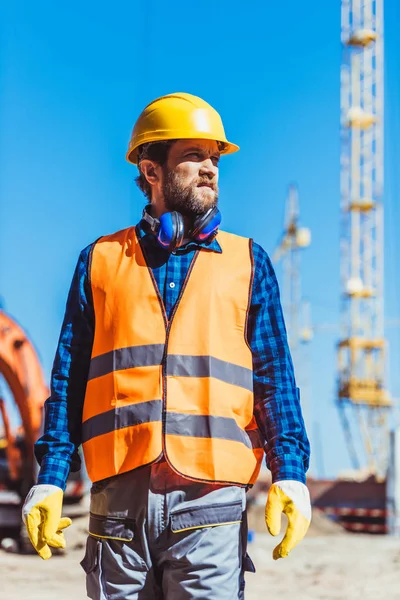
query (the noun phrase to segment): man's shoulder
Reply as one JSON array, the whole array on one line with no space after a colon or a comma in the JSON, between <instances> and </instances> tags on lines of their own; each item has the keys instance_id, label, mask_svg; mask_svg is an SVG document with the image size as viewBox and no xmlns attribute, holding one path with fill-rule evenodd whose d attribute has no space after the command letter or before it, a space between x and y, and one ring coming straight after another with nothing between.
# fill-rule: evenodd
<instances>
[{"instance_id":1,"label":"man's shoulder","mask_svg":"<svg viewBox=\"0 0 400 600\"><path fill-rule=\"evenodd\" d=\"M102 247L106 251L112 245L119 244L122 248L127 245L132 245L132 240L135 233L135 226L131 226L112 233L100 236L85 247L83 249L80 253L80 262L83 263L88 264L95 248L101 251Z\"/></svg>"},{"instance_id":2,"label":"man's shoulder","mask_svg":"<svg viewBox=\"0 0 400 600\"><path fill-rule=\"evenodd\" d=\"M228 239L234 243L236 242L249 245L250 244L254 260L256 264L260 264L264 263L271 264L270 258L268 254L265 249L251 238L244 236L232 233L224 230L220 230L217 239L221 240Z\"/></svg>"},{"instance_id":3,"label":"man's shoulder","mask_svg":"<svg viewBox=\"0 0 400 600\"><path fill-rule=\"evenodd\" d=\"M132 237L135 233L136 226L132 226L125 228L121 229L115 232L103 235L96 239L91 245L96 245L96 244L109 242L110 243L117 242L117 243Z\"/></svg>"},{"instance_id":4,"label":"man's shoulder","mask_svg":"<svg viewBox=\"0 0 400 600\"><path fill-rule=\"evenodd\" d=\"M123 246L127 243L132 241L135 235L135 226L131 226L112 233L102 235L95 240L85 248L82 252L85 253L91 253L96 246L100 246L103 244L108 245L119 244Z\"/></svg>"},{"instance_id":5,"label":"man's shoulder","mask_svg":"<svg viewBox=\"0 0 400 600\"><path fill-rule=\"evenodd\" d=\"M230 232L227 231L223 229L219 229L218 232L218 238L225 238L223 237L229 238L233 240L244 240L249 241L248 237L237 234Z\"/></svg>"},{"instance_id":6,"label":"man's shoulder","mask_svg":"<svg viewBox=\"0 0 400 600\"><path fill-rule=\"evenodd\" d=\"M219 230L216 238L220 245L223 251L225 248L228 252L232 252L240 250L240 249L248 251L251 241L248 237L243 236L229 232L225 230Z\"/></svg>"}]
</instances>

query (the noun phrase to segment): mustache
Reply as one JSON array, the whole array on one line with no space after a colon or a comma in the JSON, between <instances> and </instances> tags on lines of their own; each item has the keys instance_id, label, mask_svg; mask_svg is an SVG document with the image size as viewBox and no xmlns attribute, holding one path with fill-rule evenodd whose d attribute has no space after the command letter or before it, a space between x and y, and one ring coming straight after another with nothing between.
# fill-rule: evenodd
<instances>
[{"instance_id":1,"label":"mustache","mask_svg":"<svg viewBox=\"0 0 400 600\"><path fill-rule=\"evenodd\" d=\"M196 185L198 186L201 185L205 185L209 186L214 190L218 189L217 188L216 182L213 181L208 178L201 178L196 181Z\"/></svg>"}]
</instances>

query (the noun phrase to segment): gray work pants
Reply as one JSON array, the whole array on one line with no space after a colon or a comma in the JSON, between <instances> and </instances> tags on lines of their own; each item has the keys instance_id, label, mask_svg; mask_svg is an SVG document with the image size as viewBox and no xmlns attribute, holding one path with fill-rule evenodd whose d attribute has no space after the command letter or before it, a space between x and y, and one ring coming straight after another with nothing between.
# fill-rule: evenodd
<instances>
[{"instance_id":1,"label":"gray work pants","mask_svg":"<svg viewBox=\"0 0 400 600\"><path fill-rule=\"evenodd\" d=\"M81 564L87 575L87 595L94 600L231 600L244 598L244 570L255 570L246 552L247 530L245 507L245 490L237 486L226 486L189 481L173 472L164 460L100 482L92 486L89 532L85 556Z\"/></svg>"}]
</instances>

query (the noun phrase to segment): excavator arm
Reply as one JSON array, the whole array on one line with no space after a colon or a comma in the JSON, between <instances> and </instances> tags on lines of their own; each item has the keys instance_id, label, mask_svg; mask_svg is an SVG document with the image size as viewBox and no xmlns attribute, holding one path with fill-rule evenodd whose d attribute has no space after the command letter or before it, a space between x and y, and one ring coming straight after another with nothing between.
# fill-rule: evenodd
<instances>
[{"instance_id":1,"label":"excavator arm","mask_svg":"<svg viewBox=\"0 0 400 600\"><path fill-rule=\"evenodd\" d=\"M23 478L34 479L34 461L33 446L40 434L42 415L44 403L49 394L38 357L33 345L21 327L8 315L0 309L0 373L4 378L10 390L21 417L21 425L17 432L12 432L4 402L0 403L0 413L2 418L4 434L3 443L6 447L6 456L8 461L9 473L12 480ZM17 438L22 438L22 449L17 447Z\"/></svg>"}]
</instances>

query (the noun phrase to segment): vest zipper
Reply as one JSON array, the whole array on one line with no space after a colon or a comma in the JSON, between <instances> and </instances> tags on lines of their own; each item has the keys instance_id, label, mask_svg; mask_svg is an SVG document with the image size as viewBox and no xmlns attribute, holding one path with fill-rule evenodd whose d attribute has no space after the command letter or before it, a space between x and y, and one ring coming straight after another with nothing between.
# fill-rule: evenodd
<instances>
[{"instance_id":1,"label":"vest zipper","mask_svg":"<svg viewBox=\"0 0 400 600\"><path fill-rule=\"evenodd\" d=\"M199 254L200 250L196 251L190 264L186 276L175 304L172 311L169 320L168 318L165 307L152 270L149 266L147 255L141 239L138 227L136 227L136 236L140 246L158 299L162 313L166 330L166 334L164 350L161 366L162 366L162 382L163 386L162 401L162 454L167 462L174 471L177 472L175 468L171 464L167 456L165 441L166 417L166 408L167 382L166 369L168 349L168 342L173 320L179 306L180 301L187 285L189 278Z\"/></svg>"},{"instance_id":2,"label":"vest zipper","mask_svg":"<svg viewBox=\"0 0 400 600\"><path fill-rule=\"evenodd\" d=\"M191 262L177 300L172 310L170 318L166 320L166 335L164 351L162 362L163 393L162 404L162 449L163 455L168 464L172 467L169 461L166 451L165 437L166 433L166 413L167 405L166 407L167 397L167 376L166 372L168 351L168 343L173 320L179 306L180 301L186 288L189 278L200 251L197 250Z\"/></svg>"}]
</instances>

